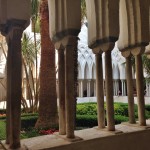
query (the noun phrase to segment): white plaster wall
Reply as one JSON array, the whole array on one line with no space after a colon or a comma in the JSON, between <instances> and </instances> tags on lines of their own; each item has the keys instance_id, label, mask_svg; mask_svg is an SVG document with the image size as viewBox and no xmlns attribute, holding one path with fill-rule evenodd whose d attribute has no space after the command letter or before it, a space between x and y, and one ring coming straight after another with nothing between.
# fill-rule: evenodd
<instances>
[{"instance_id":1,"label":"white plaster wall","mask_svg":"<svg viewBox=\"0 0 150 150\"><path fill-rule=\"evenodd\" d=\"M78 73L82 75L80 75L80 79L95 79L96 77L95 56L90 48L88 48L88 29L86 25L86 21L84 22L81 28L81 32L79 34L79 38L80 40L78 42L78 61L81 67L80 69L81 73ZM116 42L115 47L112 52L112 63L113 75L113 79L125 79L125 59L121 54L118 48L117 49L117 44ZM103 77L105 80L105 56L103 52L102 56L103 68Z\"/></svg>"}]
</instances>

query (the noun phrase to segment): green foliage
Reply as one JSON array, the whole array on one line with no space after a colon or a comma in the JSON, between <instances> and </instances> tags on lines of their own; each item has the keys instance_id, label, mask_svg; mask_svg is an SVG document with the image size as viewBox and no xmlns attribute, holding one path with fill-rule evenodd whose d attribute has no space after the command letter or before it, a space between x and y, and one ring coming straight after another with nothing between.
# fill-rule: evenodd
<instances>
[{"instance_id":1,"label":"green foliage","mask_svg":"<svg viewBox=\"0 0 150 150\"><path fill-rule=\"evenodd\" d=\"M6 114L6 109L0 109L0 114Z\"/></svg>"},{"instance_id":2,"label":"green foliage","mask_svg":"<svg viewBox=\"0 0 150 150\"><path fill-rule=\"evenodd\" d=\"M97 124L97 116L95 115L77 115L76 118L76 126L79 127L90 127L97 126L98 122Z\"/></svg>"},{"instance_id":3,"label":"green foliage","mask_svg":"<svg viewBox=\"0 0 150 150\"><path fill-rule=\"evenodd\" d=\"M95 103L81 103L83 104L78 104L77 107L77 111L76 111L78 115L97 115L97 104ZM119 103L115 103L114 106L115 115L120 115L128 117L128 106L127 104ZM106 110L106 103L105 105L105 112Z\"/></svg>"},{"instance_id":4,"label":"green foliage","mask_svg":"<svg viewBox=\"0 0 150 150\"><path fill-rule=\"evenodd\" d=\"M40 136L39 132L40 131L34 128L27 128L29 129L22 130L21 133L21 139L29 138L33 137Z\"/></svg>"},{"instance_id":5,"label":"green foliage","mask_svg":"<svg viewBox=\"0 0 150 150\"><path fill-rule=\"evenodd\" d=\"M31 14L32 18L37 19L39 10L39 0L31 0L31 6L32 10L31 8Z\"/></svg>"},{"instance_id":6,"label":"green foliage","mask_svg":"<svg viewBox=\"0 0 150 150\"><path fill-rule=\"evenodd\" d=\"M6 122L4 120L0 120L0 140L4 140L6 137Z\"/></svg>"},{"instance_id":7,"label":"green foliage","mask_svg":"<svg viewBox=\"0 0 150 150\"><path fill-rule=\"evenodd\" d=\"M36 116L27 116L21 117L21 129L27 129L31 127L35 127L34 126L38 118L38 116L34 115Z\"/></svg>"},{"instance_id":8,"label":"green foliage","mask_svg":"<svg viewBox=\"0 0 150 150\"><path fill-rule=\"evenodd\" d=\"M79 104L77 105L77 109L76 113L79 115L97 115L97 107L96 103L86 103L84 104Z\"/></svg>"},{"instance_id":9,"label":"green foliage","mask_svg":"<svg viewBox=\"0 0 150 150\"><path fill-rule=\"evenodd\" d=\"M39 53L40 47L40 40L37 40L36 43L36 47L35 49L35 44L33 40L33 36L32 38L29 34L25 33L23 33L23 36L21 44L22 48L22 54L25 61L28 65L34 65L35 60L36 58L36 54Z\"/></svg>"},{"instance_id":10,"label":"green foliage","mask_svg":"<svg viewBox=\"0 0 150 150\"><path fill-rule=\"evenodd\" d=\"M146 54L142 55L143 66L144 70L145 71L147 75L146 79L149 83L150 81L150 59L148 59Z\"/></svg>"},{"instance_id":11,"label":"green foliage","mask_svg":"<svg viewBox=\"0 0 150 150\"><path fill-rule=\"evenodd\" d=\"M119 115L115 115L115 124L120 124L122 122L126 122L130 119L128 117Z\"/></svg>"},{"instance_id":12,"label":"green foliage","mask_svg":"<svg viewBox=\"0 0 150 150\"><path fill-rule=\"evenodd\" d=\"M86 4L85 0L81 0L81 17L82 19L87 16L86 11Z\"/></svg>"},{"instance_id":13,"label":"green foliage","mask_svg":"<svg viewBox=\"0 0 150 150\"><path fill-rule=\"evenodd\" d=\"M83 103L77 105L76 125L77 128L87 128L91 127L96 126L98 125L97 118L97 107L96 103ZM27 114L25 113L21 115L21 138L27 138L32 137L39 136L39 130L34 128L34 126L38 118L38 114L36 113L31 113ZM129 120L128 115L128 104L120 103L116 103L114 104L115 116L115 124L119 124L122 122L126 122ZM0 117L0 140L1 140L5 139L6 135L5 131L6 121L5 122L6 117L5 116L1 116L3 117ZM150 118L150 105L146 105L145 107L146 117L147 119ZM138 118L138 108L136 104L135 107L135 117ZM105 124L107 125L107 123L105 120ZM105 107L106 109L106 104Z\"/></svg>"}]
</instances>

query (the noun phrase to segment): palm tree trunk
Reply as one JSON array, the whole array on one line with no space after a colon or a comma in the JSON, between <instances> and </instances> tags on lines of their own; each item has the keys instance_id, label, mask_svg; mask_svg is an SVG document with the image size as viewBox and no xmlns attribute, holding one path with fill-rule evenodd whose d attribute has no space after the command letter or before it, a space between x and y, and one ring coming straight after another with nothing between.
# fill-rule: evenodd
<instances>
[{"instance_id":1,"label":"palm tree trunk","mask_svg":"<svg viewBox=\"0 0 150 150\"><path fill-rule=\"evenodd\" d=\"M40 85L39 104L39 117L36 123L35 127L39 128L40 127L53 127L57 125L58 125L57 103L56 90L56 82L55 63L55 49L53 44L50 39L49 34L49 18L48 5L48 1L46 0L41 0L40 5L40 21L41 45L41 55L40 74Z\"/></svg>"}]
</instances>

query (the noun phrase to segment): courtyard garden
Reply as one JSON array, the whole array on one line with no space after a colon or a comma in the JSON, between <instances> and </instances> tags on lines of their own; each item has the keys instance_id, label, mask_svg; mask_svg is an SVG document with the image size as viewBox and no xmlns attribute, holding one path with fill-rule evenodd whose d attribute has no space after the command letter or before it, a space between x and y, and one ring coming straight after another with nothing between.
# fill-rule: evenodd
<instances>
[{"instance_id":1,"label":"courtyard garden","mask_svg":"<svg viewBox=\"0 0 150 150\"><path fill-rule=\"evenodd\" d=\"M36 122L38 118L38 113L24 113L23 109L22 111L21 120L21 138L28 138L42 135L53 134L54 132L58 132L58 126L55 127L50 129L48 128L34 128ZM76 115L76 130L78 130L86 128L90 128L94 126L97 126L97 104L93 102L89 103L83 103L77 104ZM115 124L119 124L122 122L127 122L128 120L128 104L122 103L116 103L114 104L115 116ZM6 137L6 110L0 110L0 140L4 140ZM150 119L150 105L146 105L145 110L147 120L149 117ZM138 109L136 104L135 106L135 114L136 120L138 117ZM106 103L105 105L105 110L106 108Z\"/></svg>"}]
</instances>

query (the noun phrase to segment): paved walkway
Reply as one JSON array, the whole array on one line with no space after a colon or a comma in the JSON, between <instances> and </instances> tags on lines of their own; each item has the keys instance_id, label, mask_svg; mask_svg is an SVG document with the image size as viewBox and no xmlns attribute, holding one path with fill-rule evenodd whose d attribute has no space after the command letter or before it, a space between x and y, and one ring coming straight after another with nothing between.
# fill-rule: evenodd
<instances>
[{"instance_id":1,"label":"paved walkway","mask_svg":"<svg viewBox=\"0 0 150 150\"><path fill-rule=\"evenodd\" d=\"M4 150L4 149L1 144L0 142L0 150Z\"/></svg>"}]
</instances>

